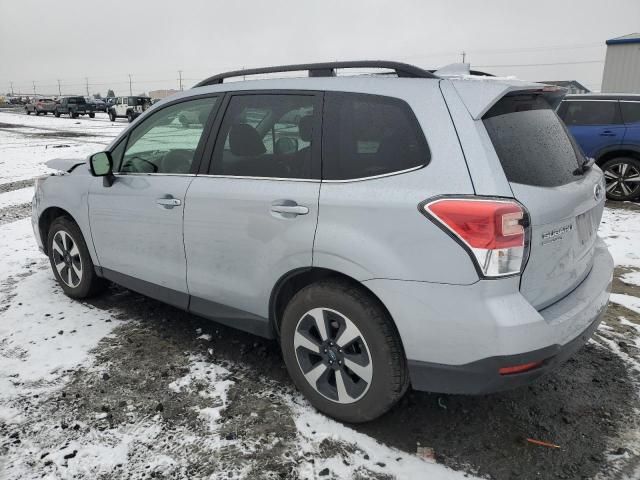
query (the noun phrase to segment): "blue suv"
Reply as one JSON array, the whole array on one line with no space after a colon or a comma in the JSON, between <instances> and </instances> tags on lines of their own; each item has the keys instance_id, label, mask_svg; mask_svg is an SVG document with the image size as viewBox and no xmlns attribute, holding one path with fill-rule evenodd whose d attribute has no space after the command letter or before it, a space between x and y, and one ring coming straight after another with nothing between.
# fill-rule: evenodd
<instances>
[{"instance_id":1,"label":"blue suv","mask_svg":"<svg viewBox=\"0 0 640 480\"><path fill-rule=\"evenodd\" d=\"M586 95L567 95L558 108L558 114L563 120L587 157L592 157L604 172L606 183L606 193L608 198L614 200L632 200L640 196L640 95L616 94L590 94Z\"/></svg>"}]
</instances>

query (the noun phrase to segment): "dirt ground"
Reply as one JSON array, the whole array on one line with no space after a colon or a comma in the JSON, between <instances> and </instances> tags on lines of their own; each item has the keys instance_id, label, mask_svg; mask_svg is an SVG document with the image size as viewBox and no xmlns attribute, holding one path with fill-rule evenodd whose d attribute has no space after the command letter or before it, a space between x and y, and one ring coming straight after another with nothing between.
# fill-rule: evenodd
<instances>
[{"instance_id":1,"label":"dirt ground","mask_svg":"<svg viewBox=\"0 0 640 480\"><path fill-rule=\"evenodd\" d=\"M371 456L357 444L331 438L317 439L314 450L301 447L295 411L306 403L295 391L285 370L278 344L207 321L113 285L107 292L87 303L87 307L107 314L102 321L119 324L93 351L93 364L67 372L69 380L58 390L54 398L35 395L20 399L21 412L30 419L17 428L0 422L0 457L21 448L27 453L19 461L36 475L57 478L56 473L79 453L80 445L113 432L130 439L132 447L126 464L116 463L111 471L93 477L103 479L138 478L299 478L304 467L314 471L313 478L335 478L332 468L313 469L320 459L333 459L344 464L370 462L356 469L353 478L394 479L394 465ZM349 427L384 444L414 455L419 447L432 448L437 462L470 474L493 479L625 479L640 474L640 424L638 390L640 379L627 360L640 361L640 314L613 302L595 338L559 369L530 386L504 393L482 396L437 395L410 391L390 413L371 423ZM640 298L640 287L622 280L630 268L617 268L612 291ZM10 307L17 292L18 278L4 279L0 291L0 313ZM164 455L185 458L183 464L169 476L147 460ZM0 209L0 225L30 215L27 204ZM21 278L41 274L50 267L44 259L31 266ZM217 425L215 443L201 412L208 411ZM225 395L210 392L210 378L216 376L216 385L226 384ZM5 192L30 185L28 180L0 186ZM550 442L560 448L535 445L526 439ZM62 478L92 478L72 471ZM640 209L636 206L610 204L610 208ZM306 423L309 438L315 436L314 426ZM52 322L58 313L51 311Z\"/></svg>"}]
</instances>

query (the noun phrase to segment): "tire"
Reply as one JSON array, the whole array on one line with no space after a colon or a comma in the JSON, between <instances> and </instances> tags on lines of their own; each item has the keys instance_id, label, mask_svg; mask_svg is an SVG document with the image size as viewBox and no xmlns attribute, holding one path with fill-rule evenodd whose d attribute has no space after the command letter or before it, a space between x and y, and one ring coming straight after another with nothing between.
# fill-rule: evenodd
<instances>
[{"instance_id":1,"label":"tire","mask_svg":"<svg viewBox=\"0 0 640 480\"><path fill-rule=\"evenodd\" d=\"M41 112L40 111L36 109L35 112L36 116L40 116Z\"/></svg>"},{"instance_id":2,"label":"tire","mask_svg":"<svg viewBox=\"0 0 640 480\"><path fill-rule=\"evenodd\" d=\"M630 157L620 157L609 160L600 166L604 173L606 185L606 195L609 200L623 201L632 200L640 196L640 160Z\"/></svg>"},{"instance_id":3,"label":"tire","mask_svg":"<svg viewBox=\"0 0 640 480\"><path fill-rule=\"evenodd\" d=\"M58 118L60 117L60 112L56 109L54 112L55 117Z\"/></svg>"},{"instance_id":4,"label":"tire","mask_svg":"<svg viewBox=\"0 0 640 480\"><path fill-rule=\"evenodd\" d=\"M134 117L132 112L130 111L128 112L127 113L127 118L129 123L132 123L134 121Z\"/></svg>"},{"instance_id":5,"label":"tire","mask_svg":"<svg viewBox=\"0 0 640 480\"><path fill-rule=\"evenodd\" d=\"M95 113L92 112L88 114L90 118L95 118Z\"/></svg>"},{"instance_id":6,"label":"tire","mask_svg":"<svg viewBox=\"0 0 640 480\"><path fill-rule=\"evenodd\" d=\"M115 122L116 118L116 116L114 112L110 111L109 114L109 118L111 122Z\"/></svg>"},{"instance_id":7,"label":"tire","mask_svg":"<svg viewBox=\"0 0 640 480\"><path fill-rule=\"evenodd\" d=\"M69 111L69 116L74 119L78 118L79 114L77 112L70 110Z\"/></svg>"},{"instance_id":8,"label":"tire","mask_svg":"<svg viewBox=\"0 0 640 480\"><path fill-rule=\"evenodd\" d=\"M100 292L105 288L106 282L95 274L95 269L82 234L76 223L67 217L58 217L53 221L48 233L47 243L50 262L55 278L67 296L77 299L87 298ZM54 247L54 240L57 245ZM62 263L62 267L58 268Z\"/></svg>"},{"instance_id":9,"label":"tire","mask_svg":"<svg viewBox=\"0 0 640 480\"><path fill-rule=\"evenodd\" d=\"M354 423L370 421L384 414L402 397L409 385L408 371L402 345L394 325L382 305L363 288L345 281L329 280L309 285L297 293L286 307L281 324L281 346L284 360L290 375L298 388L316 409L338 420ZM345 343L341 338L344 332L354 332L353 340ZM306 345L319 349L317 355L303 345L305 338L314 340ZM307 378L317 372L322 372L313 385ZM324 319L326 335L321 334L319 319ZM342 380L343 389L339 388L338 375ZM324 335L325 341L319 342Z\"/></svg>"},{"instance_id":10,"label":"tire","mask_svg":"<svg viewBox=\"0 0 640 480\"><path fill-rule=\"evenodd\" d=\"M27 109L25 109L27 115L30 115L31 113L31 111Z\"/></svg>"}]
</instances>

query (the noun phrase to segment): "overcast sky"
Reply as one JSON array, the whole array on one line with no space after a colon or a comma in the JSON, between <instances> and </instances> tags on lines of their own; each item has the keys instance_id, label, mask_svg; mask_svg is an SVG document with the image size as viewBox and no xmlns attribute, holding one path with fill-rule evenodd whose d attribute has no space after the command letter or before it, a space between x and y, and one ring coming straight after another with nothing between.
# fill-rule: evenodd
<instances>
[{"instance_id":1,"label":"overcast sky","mask_svg":"<svg viewBox=\"0 0 640 480\"><path fill-rule=\"evenodd\" d=\"M473 67L501 75L512 75L531 80L577 79L591 89L600 89L606 39L640 31L640 0L523 1L519 0L398 0L392 1L364 0L239 0L216 1L208 0L113 0L107 1L73 0L40 1L32 0L0 0L0 92L9 91L11 80L16 91L31 93L33 80L39 93L57 93L57 79L61 81L63 94L85 92L85 76L91 93L106 93L107 88L113 88L116 94L129 94L129 74L133 75L133 94L157 88L177 88L178 69L183 71L185 88L212 74L231 69L302 62L362 59L384 59L404 61L428 68L460 61L463 50Z\"/></svg>"}]
</instances>

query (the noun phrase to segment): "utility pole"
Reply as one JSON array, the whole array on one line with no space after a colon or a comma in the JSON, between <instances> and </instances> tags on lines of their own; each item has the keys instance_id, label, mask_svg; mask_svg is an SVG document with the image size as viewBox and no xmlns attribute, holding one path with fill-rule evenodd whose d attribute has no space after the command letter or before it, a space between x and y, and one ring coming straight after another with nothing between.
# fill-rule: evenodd
<instances>
[{"instance_id":1,"label":"utility pole","mask_svg":"<svg viewBox=\"0 0 640 480\"><path fill-rule=\"evenodd\" d=\"M87 97L89 97L90 96L89 89L88 77L85 77L85 81L86 87Z\"/></svg>"},{"instance_id":2,"label":"utility pole","mask_svg":"<svg viewBox=\"0 0 640 480\"><path fill-rule=\"evenodd\" d=\"M129 78L130 92L131 97L132 95L132 78L131 74L128 74Z\"/></svg>"},{"instance_id":3,"label":"utility pole","mask_svg":"<svg viewBox=\"0 0 640 480\"><path fill-rule=\"evenodd\" d=\"M14 96L13 82L10 82L11 92L12 96Z\"/></svg>"},{"instance_id":4,"label":"utility pole","mask_svg":"<svg viewBox=\"0 0 640 480\"><path fill-rule=\"evenodd\" d=\"M461 52L462 59L462 63L465 63L465 61L467 53L464 51Z\"/></svg>"},{"instance_id":5,"label":"utility pole","mask_svg":"<svg viewBox=\"0 0 640 480\"><path fill-rule=\"evenodd\" d=\"M33 88L34 96L36 95L36 88L35 81L33 81L32 84L33 84Z\"/></svg>"},{"instance_id":6,"label":"utility pole","mask_svg":"<svg viewBox=\"0 0 640 480\"><path fill-rule=\"evenodd\" d=\"M182 74L182 70L180 70L178 71L179 75L179 85L180 91L183 91Z\"/></svg>"},{"instance_id":7,"label":"utility pole","mask_svg":"<svg viewBox=\"0 0 640 480\"><path fill-rule=\"evenodd\" d=\"M61 83L59 79L57 81L58 85L59 97L61 97L62 96L61 91Z\"/></svg>"}]
</instances>

